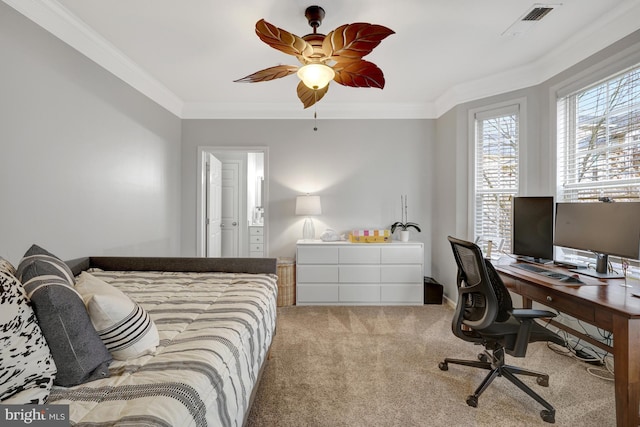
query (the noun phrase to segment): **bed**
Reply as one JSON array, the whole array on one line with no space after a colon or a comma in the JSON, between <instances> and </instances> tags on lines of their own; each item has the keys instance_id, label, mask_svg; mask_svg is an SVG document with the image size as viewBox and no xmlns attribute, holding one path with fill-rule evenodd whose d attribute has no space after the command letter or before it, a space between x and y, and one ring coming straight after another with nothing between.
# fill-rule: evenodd
<instances>
[{"instance_id":1,"label":"bed","mask_svg":"<svg viewBox=\"0 0 640 427\"><path fill-rule=\"evenodd\" d=\"M152 352L127 360L112 360L108 365L108 377L101 377L70 387L52 386L46 405L69 405L70 425L87 426L242 426L245 422L263 369L267 360L272 339L275 332L277 291L276 260L267 258L159 258L137 257L88 257L65 262L79 284L78 276L105 283L128 296L150 316L158 334L157 345Z\"/></svg>"}]
</instances>

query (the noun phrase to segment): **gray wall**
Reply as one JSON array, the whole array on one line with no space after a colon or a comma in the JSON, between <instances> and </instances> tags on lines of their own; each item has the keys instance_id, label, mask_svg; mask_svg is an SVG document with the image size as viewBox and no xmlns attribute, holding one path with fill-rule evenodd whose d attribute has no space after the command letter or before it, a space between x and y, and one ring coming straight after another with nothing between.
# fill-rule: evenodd
<instances>
[{"instance_id":1,"label":"gray wall","mask_svg":"<svg viewBox=\"0 0 640 427\"><path fill-rule=\"evenodd\" d=\"M452 257L451 249L447 239L448 235L459 237L467 236L467 207L468 201L467 192L469 164L467 146L467 135L457 124L465 120L466 115L462 109L454 108L439 118L437 122L437 140L434 157L438 159L434 166L435 181L434 198L438 202L433 206L432 227L432 267L433 277L444 285L445 296L455 299L457 294L455 282L457 269Z\"/></svg>"},{"instance_id":2,"label":"gray wall","mask_svg":"<svg viewBox=\"0 0 640 427\"><path fill-rule=\"evenodd\" d=\"M318 120L318 132L313 132L313 120L183 120L182 155L182 189L183 199L182 222L182 249L184 255L194 255L196 251L196 202L197 146L268 146L269 195L268 216L270 256L294 256L295 242L302 237L303 218L294 215L295 196L309 192L321 196L323 214L314 220L317 235L329 227L341 233L356 228L384 228L401 219L400 195L407 194L409 203L409 220L420 224L423 228L422 233L412 232L412 239L425 242L426 273L430 274L431 221L431 208L434 203L432 195L435 120Z\"/></svg>"},{"instance_id":3,"label":"gray wall","mask_svg":"<svg viewBox=\"0 0 640 427\"><path fill-rule=\"evenodd\" d=\"M180 254L180 120L15 11L4 3L0 3L0 222L0 255L16 263L32 243L38 243L65 259L92 254Z\"/></svg>"}]
</instances>

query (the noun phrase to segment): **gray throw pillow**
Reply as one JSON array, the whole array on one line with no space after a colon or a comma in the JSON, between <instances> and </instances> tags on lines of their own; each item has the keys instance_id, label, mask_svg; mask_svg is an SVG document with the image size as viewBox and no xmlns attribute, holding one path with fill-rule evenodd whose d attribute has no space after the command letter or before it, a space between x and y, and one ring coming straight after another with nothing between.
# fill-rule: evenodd
<instances>
[{"instance_id":1,"label":"gray throw pillow","mask_svg":"<svg viewBox=\"0 0 640 427\"><path fill-rule=\"evenodd\" d=\"M108 368L112 357L93 327L82 298L74 288L73 276L64 262L43 249L34 245L25 255L18 268L18 275L32 304L40 327L47 341L58 370L54 384L67 387L110 376Z\"/></svg>"},{"instance_id":2,"label":"gray throw pillow","mask_svg":"<svg viewBox=\"0 0 640 427\"><path fill-rule=\"evenodd\" d=\"M34 244L27 251L24 255L18 266L17 271L14 275L24 283L29 279L41 275L52 275L57 276L65 280L72 286L74 285L74 277L69 267L61 259L39 246ZM25 279L25 268L30 267L29 277Z\"/></svg>"}]
</instances>

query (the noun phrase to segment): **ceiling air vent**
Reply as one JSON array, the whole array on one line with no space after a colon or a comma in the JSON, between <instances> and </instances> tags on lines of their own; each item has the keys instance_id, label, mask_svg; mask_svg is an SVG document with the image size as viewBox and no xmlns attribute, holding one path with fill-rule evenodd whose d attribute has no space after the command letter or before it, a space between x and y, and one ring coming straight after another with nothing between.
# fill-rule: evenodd
<instances>
[{"instance_id":1,"label":"ceiling air vent","mask_svg":"<svg viewBox=\"0 0 640 427\"><path fill-rule=\"evenodd\" d=\"M553 10L553 7L537 7L533 6L535 7L520 20L525 21L539 21L551 11Z\"/></svg>"},{"instance_id":2,"label":"ceiling air vent","mask_svg":"<svg viewBox=\"0 0 640 427\"><path fill-rule=\"evenodd\" d=\"M506 36L518 36L529 30L553 10L562 4L534 4L514 23L501 35Z\"/></svg>"}]
</instances>

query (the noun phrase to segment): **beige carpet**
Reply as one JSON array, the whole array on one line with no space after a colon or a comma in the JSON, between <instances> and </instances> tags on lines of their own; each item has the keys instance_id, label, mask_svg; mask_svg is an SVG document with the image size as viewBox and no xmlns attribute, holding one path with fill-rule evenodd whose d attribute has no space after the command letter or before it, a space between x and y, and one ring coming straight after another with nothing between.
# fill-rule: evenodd
<instances>
[{"instance_id":1,"label":"beige carpet","mask_svg":"<svg viewBox=\"0 0 640 427\"><path fill-rule=\"evenodd\" d=\"M487 371L451 365L448 371L440 371L437 364L445 357L475 358L481 347L461 341L452 334L450 324L453 311L445 305L427 305L418 307L283 307L278 309L278 323L271 354L248 419L248 426L258 427L275 426L513 426L549 426L539 416L541 406L503 378L498 378L480 398L478 408L467 407L465 400L482 380ZM556 408L556 426L615 426L614 383L597 378L586 372L589 365L551 351L544 342L530 345L527 359L508 358L507 363L545 372L550 375L550 388L535 385L535 378L523 378L529 384Z\"/></svg>"}]
</instances>

